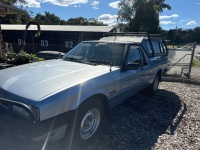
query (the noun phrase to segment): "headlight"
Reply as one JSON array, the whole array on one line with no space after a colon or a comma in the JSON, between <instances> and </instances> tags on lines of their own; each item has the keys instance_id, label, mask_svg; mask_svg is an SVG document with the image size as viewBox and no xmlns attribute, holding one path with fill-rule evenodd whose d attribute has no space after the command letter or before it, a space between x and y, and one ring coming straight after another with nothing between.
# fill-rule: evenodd
<instances>
[{"instance_id":1,"label":"headlight","mask_svg":"<svg viewBox=\"0 0 200 150\"><path fill-rule=\"evenodd\" d=\"M26 119L33 119L35 123L36 122L40 119L40 112L38 108L29 106L26 106L27 109L25 111L25 108L18 106L13 106L12 109L13 113L14 113Z\"/></svg>"},{"instance_id":2,"label":"headlight","mask_svg":"<svg viewBox=\"0 0 200 150\"><path fill-rule=\"evenodd\" d=\"M39 109L35 107L27 106L26 104L26 107L22 107L14 105L12 107L12 112L18 115L19 116L20 116L26 119L30 119L34 121L35 122L39 121L40 117L39 113Z\"/></svg>"},{"instance_id":3,"label":"headlight","mask_svg":"<svg viewBox=\"0 0 200 150\"><path fill-rule=\"evenodd\" d=\"M29 113L23 108L18 106L14 106L12 107L12 111L15 115L16 114L26 119L31 119Z\"/></svg>"},{"instance_id":4,"label":"headlight","mask_svg":"<svg viewBox=\"0 0 200 150\"><path fill-rule=\"evenodd\" d=\"M33 106L26 105L22 103L7 103L3 102L5 103L0 103L0 107L3 108L3 109L8 111L21 117L25 119L32 120L35 124L35 122L39 121L40 117L39 109Z\"/></svg>"}]
</instances>

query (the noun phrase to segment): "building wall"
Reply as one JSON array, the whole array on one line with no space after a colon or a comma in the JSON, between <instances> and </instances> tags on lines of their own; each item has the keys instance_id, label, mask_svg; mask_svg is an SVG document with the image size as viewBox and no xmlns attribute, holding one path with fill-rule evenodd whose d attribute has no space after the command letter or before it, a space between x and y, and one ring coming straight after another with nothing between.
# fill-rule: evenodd
<instances>
[{"instance_id":1,"label":"building wall","mask_svg":"<svg viewBox=\"0 0 200 150\"><path fill-rule=\"evenodd\" d=\"M103 33L101 32L76 32L56 31L41 31L41 34L39 38L35 38L34 36L36 33L36 31L27 31L26 42L25 48L23 49L29 53L36 53L39 51L49 50L56 51L60 51L66 53L82 41L93 40L99 40L102 36L103 38ZM2 32L3 34L4 42L11 43L13 48L14 52L18 52L21 50L23 38L24 31L16 30L3 30Z\"/></svg>"}]
</instances>

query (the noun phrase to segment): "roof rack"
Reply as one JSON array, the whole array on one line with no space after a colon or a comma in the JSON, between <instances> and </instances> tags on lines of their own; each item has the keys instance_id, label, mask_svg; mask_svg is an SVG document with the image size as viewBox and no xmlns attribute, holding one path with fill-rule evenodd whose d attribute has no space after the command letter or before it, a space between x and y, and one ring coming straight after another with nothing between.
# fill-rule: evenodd
<instances>
[{"instance_id":1,"label":"roof rack","mask_svg":"<svg viewBox=\"0 0 200 150\"><path fill-rule=\"evenodd\" d=\"M158 34L149 34L146 32L130 32L116 33L115 33L110 32L106 33L103 35L108 37L109 36L116 36L114 37L119 36L146 36L148 38L150 46L152 50L152 56L154 57L155 52L151 41L151 38L160 37L158 38L162 37Z\"/></svg>"},{"instance_id":2,"label":"roof rack","mask_svg":"<svg viewBox=\"0 0 200 150\"><path fill-rule=\"evenodd\" d=\"M156 37L161 38L161 35L159 34L149 34L150 37Z\"/></svg>"},{"instance_id":3,"label":"roof rack","mask_svg":"<svg viewBox=\"0 0 200 150\"><path fill-rule=\"evenodd\" d=\"M104 33L104 36L140 36L155 37L161 37L160 34L149 34L146 32L128 32L116 33L112 32L114 33L111 32L107 32L109 33Z\"/></svg>"}]
</instances>

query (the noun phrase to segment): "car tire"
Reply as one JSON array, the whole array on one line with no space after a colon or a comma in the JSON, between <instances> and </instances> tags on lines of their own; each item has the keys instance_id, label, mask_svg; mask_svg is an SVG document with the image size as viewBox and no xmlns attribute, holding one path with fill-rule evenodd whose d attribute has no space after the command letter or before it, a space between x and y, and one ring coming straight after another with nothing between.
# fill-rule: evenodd
<instances>
[{"instance_id":1,"label":"car tire","mask_svg":"<svg viewBox=\"0 0 200 150\"><path fill-rule=\"evenodd\" d=\"M68 130L66 134L65 141L66 146L65 147L66 150L77 150L82 149L91 143L95 138L102 124L102 123L104 116L104 112L103 103L96 97L92 97L82 104L81 105L76 111L73 120L69 126Z\"/></svg>"},{"instance_id":2,"label":"car tire","mask_svg":"<svg viewBox=\"0 0 200 150\"><path fill-rule=\"evenodd\" d=\"M147 94L149 95L153 95L151 96L155 95L156 91L157 92L159 84L159 76L158 73L154 79L153 83L149 86L147 88Z\"/></svg>"}]
</instances>

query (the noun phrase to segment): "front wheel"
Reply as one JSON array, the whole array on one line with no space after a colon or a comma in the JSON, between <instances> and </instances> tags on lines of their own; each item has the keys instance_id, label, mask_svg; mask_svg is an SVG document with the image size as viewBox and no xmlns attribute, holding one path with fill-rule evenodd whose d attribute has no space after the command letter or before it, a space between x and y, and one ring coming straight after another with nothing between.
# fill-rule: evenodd
<instances>
[{"instance_id":1,"label":"front wheel","mask_svg":"<svg viewBox=\"0 0 200 150\"><path fill-rule=\"evenodd\" d=\"M101 126L104 116L103 105L101 101L97 98L94 97L89 99L80 106L76 111L74 119L69 126L69 127L66 137L67 135L67 141L66 141L68 146L67 150L77 150L82 149L86 146L89 145L97 134L98 131Z\"/></svg>"}]
</instances>

